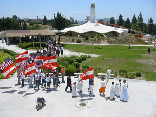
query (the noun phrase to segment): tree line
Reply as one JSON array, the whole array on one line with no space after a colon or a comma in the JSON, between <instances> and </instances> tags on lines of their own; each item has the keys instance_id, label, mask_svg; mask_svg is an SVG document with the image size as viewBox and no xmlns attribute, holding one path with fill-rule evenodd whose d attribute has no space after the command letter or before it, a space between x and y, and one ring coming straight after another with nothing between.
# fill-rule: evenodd
<instances>
[{"instance_id":1,"label":"tree line","mask_svg":"<svg viewBox=\"0 0 156 117\"><path fill-rule=\"evenodd\" d=\"M117 25L121 26L125 28L128 28L129 30L129 32L134 33L138 32L139 33L145 33L149 34L156 35L156 26L153 21L152 17L151 16L149 20L148 18L148 22L147 24L143 22L143 19L141 11L138 16L137 18L135 14L134 14L132 19L131 22L129 18L128 18L125 20L124 20L122 15L120 13L119 18L118 22L117 20ZM114 17L111 17L110 20L110 24L115 24L115 20ZM100 21L102 21L101 18Z\"/></svg>"}]
</instances>

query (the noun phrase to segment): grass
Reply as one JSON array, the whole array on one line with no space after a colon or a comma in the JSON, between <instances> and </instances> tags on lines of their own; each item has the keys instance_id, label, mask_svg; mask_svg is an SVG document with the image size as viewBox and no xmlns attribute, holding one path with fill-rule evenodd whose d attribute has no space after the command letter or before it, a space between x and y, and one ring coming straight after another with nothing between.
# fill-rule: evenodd
<instances>
[{"instance_id":1,"label":"grass","mask_svg":"<svg viewBox=\"0 0 156 117\"><path fill-rule=\"evenodd\" d=\"M149 60L151 59L156 60L156 58L154 58L150 56L147 55L147 51L148 47L144 46L134 46L130 47L133 49L128 49L128 47L126 46L119 46L118 57L118 70L123 69L129 72L140 72L145 75L146 79L146 80L155 81L156 81L156 74L155 66L152 64L147 64L139 62L137 61L140 60ZM97 54L102 56L95 58L93 58L93 66L97 66L103 69L102 70L101 72L106 72L107 67L108 68L111 68L113 71L114 73L117 69L117 50L118 46L116 45L109 45L105 46L93 46L93 50L93 54ZM77 52L81 52L85 53L90 54L92 53L92 47L89 45L80 45L74 44L76 45L70 44L63 44L63 45L65 49L69 49ZM91 66L91 59L87 59L87 60L85 63ZM143 56L141 55L145 54L148 56ZM152 51L152 48L151 49Z\"/></svg>"}]
</instances>

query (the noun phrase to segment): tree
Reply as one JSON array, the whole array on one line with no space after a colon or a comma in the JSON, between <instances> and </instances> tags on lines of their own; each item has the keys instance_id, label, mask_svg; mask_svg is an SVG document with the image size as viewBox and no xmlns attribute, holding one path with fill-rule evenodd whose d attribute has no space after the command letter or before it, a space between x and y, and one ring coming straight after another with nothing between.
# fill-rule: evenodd
<instances>
[{"instance_id":1,"label":"tree","mask_svg":"<svg viewBox=\"0 0 156 117\"><path fill-rule=\"evenodd\" d=\"M127 18L125 24L125 28L131 29L129 28L131 28L131 24L129 18Z\"/></svg>"},{"instance_id":2,"label":"tree","mask_svg":"<svg viewBox=\"0 0 156 117\"><path fill-rule=\"evenodd\" d=\"M16 19L19 18L15 15L13 15L12 19L18 20Z\"/></svg>"},{"instance_id":3,"label":"tree","mask_svg":"<svg viewBox=\"0 0 156 117\"><path fill-rule=\"evenodd\" d=\"M110 20L110 24L115 24L115 20L114 17L111 17Z\"/></svg>"},{"instance_id":4,"label":"tree","mask_svg":"<svg viewBox=\"0 0 156 117\"><path fill-rule=\"evenodd\" d=\"M23 29L24 30L28 29L27 28L27 25L24 20Z\"/></svg>"},{"instance_id":5,"label":"tree","mask_svg":"<svg viewBox=\"0 0 156 117\"><path fill-rule=\"evenodd\" d=\"M103 34L97 33L99 34L95 34L97 35L93 38L97 39L98 43L98 48L101 41L101 35Z\"/></svg>"},{"instance_id":6,"label":"tree","mask_svg":"<svg viewBox=\"0 0 156 117\"><path fill-rule=\"evenodd\" d=\"M45 15L44 14L43 25L47 25L47 19Z\"/></svg>"},{"instance_id":7,"label":"tree","mask_svg":"<svg viewBox=\"0 0 156 117\"><path fill-rule=\"evenodd\" d=\"M134 13L132 20L132 24L136 24L137 23L137 19Z\"/></svg>"},{"instance_id":8,"label":"tree","mask_svg":"<svg viewBox=\"0 0 156 117\"><path fill-rule=\"evenodd\" d=\"M90 20L90 16L86 16L86 20L85 18L86 23Z\"/></svg>"},{"instance_id":9,"label":"tree","mask_svg":"<svg viewBox=\"0 0 156 117\"><path fill-rule=\"evenodd\" d=\"M117 23L120 27L121 26L124 24L124 21L122 17L123 17L120 13L119 18L119 19Z\"/></svg>"},{"instance_id":10,"label":"tree","mask_svg":"<svg viewBox=\"0 0 156 117\"><path fill-rule=\"evenodd\" d=\"M56 17L54 13L54 19L52 23L52 26L58 30L58 35L59 33L59 31L65 28L66 26L66 18L65 18L61 15L62 14L58 12ZM60 43L60 35L59 34L58 44Z\"/></svg>"},{"instance_id":11,"label":"tree","mask_svg":"<svg viewBox=\"0 0 156 117\"><path fill-rule=\"evenodd\" d=\"M143 31L143 20L141 12L140 13L138 17L138 24L141 30Z\"/></svg>"},{"instance_id":12,"label":"tree","mask_svg":"<svg viewBox=\"0 0 156 117\"><path fill-rule=\"evenodd\" d=\"M153 30L154 24L153 25L153 20L150 16L150 19L148 19L148 33L153 34Z\"/></svg>"}]
</instances>

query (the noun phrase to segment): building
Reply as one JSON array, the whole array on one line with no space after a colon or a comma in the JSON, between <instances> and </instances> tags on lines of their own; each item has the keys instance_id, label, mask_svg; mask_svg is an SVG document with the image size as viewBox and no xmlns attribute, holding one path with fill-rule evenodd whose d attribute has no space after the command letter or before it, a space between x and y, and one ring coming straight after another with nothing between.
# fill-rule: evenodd
<instances>
[{"instance_id":1,"label":"building","mask_svg":"<svg viewBox=\"0 0 156 117\"><path fill-rule=\"evenodd\" d=\"M107 36L109 37L113 37L126 36L128 33L128 29L125 29L116 27L108 26L101 24L96 21L95 9L95 5L96 4L92 3L90 9L90 21L89 21L86 23L82 25L78 26L77 26L66 28L63 30L61 31L64 32L66 35L71 36L79 36L83 34L86 34L90 36L94 36L98 33L103 34L106 38Z\"/></svg>"}]
</instances>

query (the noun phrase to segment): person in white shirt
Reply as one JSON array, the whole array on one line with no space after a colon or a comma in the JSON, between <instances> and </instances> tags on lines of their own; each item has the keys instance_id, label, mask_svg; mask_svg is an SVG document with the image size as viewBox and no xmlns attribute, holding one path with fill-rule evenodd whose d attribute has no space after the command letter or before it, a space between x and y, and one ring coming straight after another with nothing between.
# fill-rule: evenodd
<instances>
[{"instance_id":1,"label":"person in white shirt","mask_svg":"<svg viewBox=\"0 0 156 117\"><path fill-rule=\"evenodd\" d=\"M42 69L41 73L42 85L42 87L44 82L44 87L46 87L45 74Z\"/></svg>"},{"instance_id":2,"label":"person in white shirt","mask_svg":"<svg viewBox=\"0 0 156 117\"><path fill-rule=\"evenodd\" d=\"M83 83L80 78L79 76L78 80L77 87L79 93L83 91L82 90Z\"/></svg>"},{"instance_id":3,"label":"person in white shirt","mask_svg":"<svg viewBox=\"0 0 156 117\"><path fill-rule=\"evenodd\" d=\"M129 98L128 92L127 91L128 85L126 85L126 80L123 81L122 89L121 93L120 98L121 101L125 101L126 102Z\"/></svg>"},{"instance_id":4,"label":"person in white shirt","mask_svg":"<svg viewBox=\"0 0 156 117\"><path fill-rule=\"evenodd\" d=\"M63 47L61 46L60 50L61 48L61 55L63 55Z\"/></svg>"},{"instance_id":5,"label":"person in white shirt","mask_svg":"<svg viewBox=\"0 0 156 117\"><path fill-rule=\"evenodd\" d=\"M25 75L23 73L20 77L22 81L22 87L24 87L24 85Z\"/></svg>"},{"instance_id":6,"label":"person in white shirt","mask_svg":"<svg viewBox=\"0 0 156 117\"><path fill-rule=\"evenodd\" d=\"M48 73L46 78L47 84L47 92L49 90L50 91L51 78L49 75L49 73Z\"/></svg>"},{"instance_id":7,"label":"person in white shirt","mask_svg":"<svg viewBox=\"0 0 156 117\"><path fill-rule=\"evenodd\" d=\"M35 77L36 85L34 88L35 89L37 85L39 91L39 83L40 85L39 80L39 74L37 70Z\"/></svg>"},{"instance_id":8,"label":"person in white shirt","mask_svg":"<svg viewBox=\"0 0 156 117\"><path fill-rule=\"evenodd\" d=\"M31 75L28 75L29 87L32 88L33 88L32 79L33 81L33 75L29 74Z\"/></svg>"},{"instance_id":9,"label":"person in white shirt","mask_svg":"<svg viewBox=\"0 0 156 117\"><path fill-rule=\"evenodd\" d=\"M104 95L106 87L106 81L105 83L104 78L102 78L101 83L101 88L99 90L101 96L101 93L103 93Z\"/></svg>"},{"instance_id":10,"label":"person in white shirt","mask_svg":"<svg viewBox=\"0 0 156 117\"><path fill-rule=\"evenodd\" d=\"M118 80L120 81L116 83L115 88L115 94L118 98L120 96L121 84L121 79Z\"/></svg>"},{"instance_id":11,"label":"person in white shirt","mask_svg":"<svg viewBox=\"0 0 156 117\"><path fill-rule=\"evenodd\" d=\"M110 98L111 100L116 98L113 97L115 97L115 93L114 82L112 82L112 85L110 91Z\"/></svg>"},{"instance_id":12,"label":"person in white shirt","mask_svg":"<svg viewBox=\"0 0 156 117\"><path fill-rule=\"evenodd\" d=\"M77 94L76 87L76 83L75 81L72 85L72 97L77 97L78 95Z\"/></svg>"}]
</instances>

